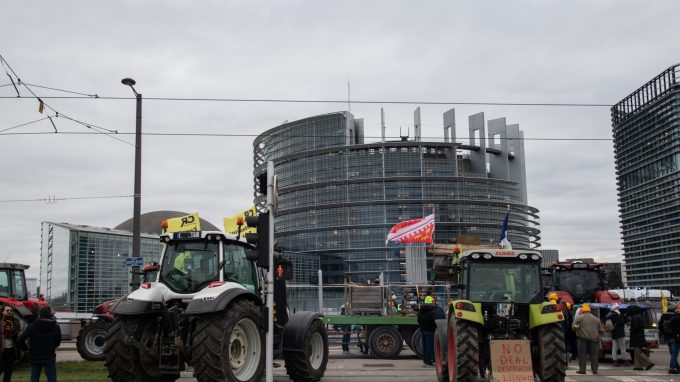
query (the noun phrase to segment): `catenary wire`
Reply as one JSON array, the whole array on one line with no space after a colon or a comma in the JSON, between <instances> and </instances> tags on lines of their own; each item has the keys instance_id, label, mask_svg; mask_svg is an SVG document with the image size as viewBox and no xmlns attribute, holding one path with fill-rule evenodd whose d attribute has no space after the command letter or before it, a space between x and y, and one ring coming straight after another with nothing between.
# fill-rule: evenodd
<instances>
[{"instance_id":1,"label":"catenary wire","mask_svg":"<svg viewBox=\"0 0 680 382\"><path fill-rule=\"evenodd\" d=\"M469 105L492 106L526 106L549 107L612 107L612 104L594 103L574 103L568 102L564 103L554 102L490 102L444 101L404 100L406 101L390 100L351 100L349 104L403 104L426 105ZM149 97L145 96L144 101L170 101L205 102L233 102L256 103L336 103L347 104L348 100L298 99L281 99L259 98L209 98L205 97L199 98L167 97ZM48 99L91 99L94 97L70 96L47 96L41 98ZM134 97L126 97L98 96L97 99L106 100L134 100ZM21 97L4 96L0 96L0 99L15 99Z\"/></svg>"},{"instance_id":2,"label":"catenary wire","mask_svg":"<svg viewBox=\"0 0 680 382\"><path fill-rule=\"evenodd\" d=\"M40 198L32 199L16 199L0 200L0 203L6 203L29 202L40 202L53 203L61 201L76 200L102 199L128 198L131 198L135 195L111 195L109 196L94 196L72 197L65 197L61 198L55 197Z\"/></svg>"},{"instance_id":3,"label":"catenary wire","mask_svg":"<svg viewBox=\"0 0 680 382\"><path fill-rule=\"evenodd\" d=\"M135 145L120 139L112 136L111 134L115 133L115 131L94 125L86 123L70 117L59 112L51 106L45 102L44 102L42 98L36 95L27 83L23 82L3 56L0 53L0 63L11 72L16 78L18 83L28 90L32 95L35 99L42 103L45 107L51 110L55 113L57 117L60 115L65 118L82 125L88 128L93 129L99 133L116 140L134 147ZM93 98L88 96L87 98ZM23 98L22 96L17 98Z\"/></svg>"},{"instance_id":4,"label":"catenary wire","mask_svg":"<svg viewBox=\"0 0 680 382\"><path fill-rule=\"evenodd\" d=\"M205 137L257 137L264 134L247 134L225 133L165 133L143 132L142 135L152 136ZM506 140L517 140L521 139L525 141L613 141L613 138L549 138L539 137L533 138L529 137L519 138L498 137L495 139ZM13 132L11 133L0 133L0 135L54 135L54 132ZM288 138L323 138L329 136L317 135L289 135L277 134L277 136L284 136ZM97 133L89 132L78 132L60 131L59 134L74 135L93 135ZM401 142L400 137L395 136L386 138L395 140L386 141L385 143L396 143ZM119 135L134 135L134 132L118 132ZM382 137L374 136L364 136L364 138L375 139L379 139ZM425 139L441 140L443 138L425 137L420 138ZM471 139L469 137L456 137L456 139L465 140ZM379 142L371 142L374 143L381 143Z\"/></svg>"}]
</instances>

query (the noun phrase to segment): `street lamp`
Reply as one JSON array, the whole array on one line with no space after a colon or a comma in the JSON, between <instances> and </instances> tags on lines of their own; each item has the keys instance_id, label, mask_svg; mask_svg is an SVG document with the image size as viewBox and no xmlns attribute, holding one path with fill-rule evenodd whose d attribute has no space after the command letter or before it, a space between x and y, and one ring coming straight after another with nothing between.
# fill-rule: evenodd
<instances>
[{"instance_id":1,"label":"street lamp","mask_svg":"<svg viewBox=\"0 0 680 382\"><path fill-rule=\"evenodd\" d=\"M134 187L133 227L132 258L140 257L140 226L141 204L141 161L142 139L142 94L139 94L133 87L136 83L135 79L127 78L123 78L121 83L131 88L136 97L136 121L135 164Z\"/></svg>"}]
</instances>

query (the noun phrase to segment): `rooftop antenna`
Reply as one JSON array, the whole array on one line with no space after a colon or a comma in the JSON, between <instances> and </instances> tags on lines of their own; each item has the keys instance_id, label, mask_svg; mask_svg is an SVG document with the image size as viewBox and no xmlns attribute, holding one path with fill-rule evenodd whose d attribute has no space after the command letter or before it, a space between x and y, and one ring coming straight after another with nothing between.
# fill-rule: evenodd
<instances>
[{"instance_id":1,"label":"rooftop antenna","mask_svg":"<svg viewBox=\"0 0 680 382\"><path fill-rule=\"evenodd\" d=\"M350 88L350 77L348 72L347 90L348 104L348 112L351 112L351 105Z\"/></svg>"}]
</instances>

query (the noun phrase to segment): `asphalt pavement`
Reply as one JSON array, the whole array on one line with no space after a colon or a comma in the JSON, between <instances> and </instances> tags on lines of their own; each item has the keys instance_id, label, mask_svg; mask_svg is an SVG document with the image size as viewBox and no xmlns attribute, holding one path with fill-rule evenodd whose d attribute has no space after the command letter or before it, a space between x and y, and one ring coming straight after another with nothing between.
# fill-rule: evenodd
<instances>
[{"instance_id":1,"label":"asphalt pavement","mask_svg":"<svg viewBox=\"0 0 680 382\"><path fill-rule=\"evenodd\" d=\"M343 353L339 346L331 346L328 367L322 382L436 382L435 368L426 366L406 347L397 359L389 360L375 359L360 353L353 347L349 353ZM669 375L667 371L669 363L669 355L667 346L663 345L660 349L652 352L651 360L657 365L649 371L636 371L629 367L614 367L610 361L601 362L598 375L592 375L589 369L586 375L576 374L578 366L576 361L570 361L565 382L587 381L610 382L616 381L625 382L658 382L667 381L680 382L680 375ZM65 341L57 353L57 361L83 361L77 352L73 341ZM274 377L274 382L290 382L283 366L283 360L275 360ZM183 382L196 381L190 370L183 372L179 381Z\"/></svg>"}]
</instances>

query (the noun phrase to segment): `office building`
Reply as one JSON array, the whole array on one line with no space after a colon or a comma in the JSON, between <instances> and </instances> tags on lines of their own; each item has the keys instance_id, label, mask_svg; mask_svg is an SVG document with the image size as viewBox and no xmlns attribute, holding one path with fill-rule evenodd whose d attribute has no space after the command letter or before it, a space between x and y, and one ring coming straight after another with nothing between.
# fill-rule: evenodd
<instances>
[{"instance_id":1,"label":"office building","mask_svg":"<svg viewBox=\"0 0 680 382\"><path fill-rule=\"evenodd\" d=\"M680 65L675 65L665 70L612 107L611 112L613 131L620 219L628 285L659 289L670 289L675 295L680 293L680 244L680 175Z\"/></svg>"},{"instance_id":2,"label":"office building","mask_svg":"<svg viewBox=\"0 0 680 382\"><path fill-rule=\"evenodd\" d=\"M538 210L527 203L523 133L517 124L507 124L504 117L486 121L483 112L469 117L469 143L456 142L454 109L443 114L443 141L422 141L419 107L414 114L414 136L391 141L385 139L384 116L381 127L382 139L373 143L364 143L364 121L345 111L315 116L283 124L266 131L254 140L254 160L255 204L262 212L267 198L258 192L259 177L266 169L266 161L273 161L278 184L278 208L276 212L276 246L289 253L318 257L324 274L324 283L339 284L349 280L358 282L379 279L381 272L386 283L407 282L407 259L424 259L424 247L420 245L407 246L385 243L387 232L397 223L436 213L435 243L455 243L460 236L478 237L483 244L498 244L505 212L510 208L508 236L514 247L535 248L540 246ZM303 282L310 276L296 272L296 281ZM431 258L425 267L431 269Z\"/></svg>"},{"instance_id":3,"label":"office building","mask_svg":"<svg viewBox=\"0 0 680 382\"><path fill-rule=\"evenodd\" d=\"M559 251L554 249L541 249L542 258L542 262L541 266L544 268L550 267L553 263L559 262Z\"/></svg>"}]
</instances>

